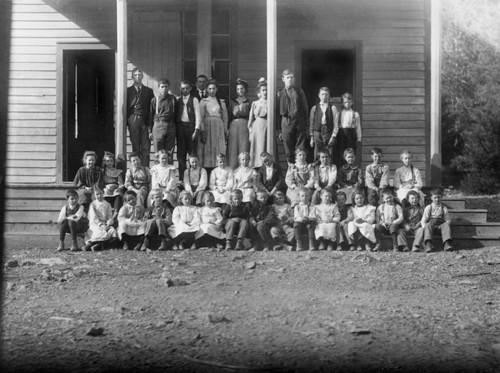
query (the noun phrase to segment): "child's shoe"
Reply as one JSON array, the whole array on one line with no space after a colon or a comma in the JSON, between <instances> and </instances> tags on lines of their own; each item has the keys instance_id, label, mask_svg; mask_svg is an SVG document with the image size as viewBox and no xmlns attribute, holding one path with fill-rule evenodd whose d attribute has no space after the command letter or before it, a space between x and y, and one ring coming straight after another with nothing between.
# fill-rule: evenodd
<instances>
[{"instance_id":1,"label":"child's shoe","mask_svg":"<svg viewBox=\"0 0 500 373\"><path fill-rule=\"evenodd\" d=\"M453 246L451 245L450 240L447 240L444 244L444 251L451 251L453 250Z\"/></svg>"},{"instance_id":2,"label":"child's shoe","mask_svg":"<svg viewBox=\"0 0 500 373\"><path fill-rule=\"evenodd\" d=\"M146 251L148 249L149 243L149 239L146 237L145 237L140 249L140 251Z\"/></svg>"},{"instance_id":3,"label":"child's shoe","mask_svg":"<svg viewBox=\"0 0 500 373\"><path fill-rule=\"evenodd\" d=\"M315 251L317 250L315 245L315 241L313 240L309 240L309 251ZM324 248L323 246L323 251L324 249ZM322 244L324 245L324 243Z\"/></svg>"},{"instance_id":4,"label":"child's shoe","mask_svg":"<svg viewBox=\"0 0 500 373\"><path fill-rule=\"evenodd\" d=\"M71 251L79 251L79 250L78 246L77 241L73 241L72 246L70 248Z\"/></svg>"},{"instance_id":5,"label":"child's shoe","mask_svg":"<svg viewBox=\"0 0 500 373\"><path fill-rule=\"evenodd\" d=\"M296 244L296 251L304 251L302 239L298 238L300 239L297 239Z\"/></svg>"},{"instance_id":6,"label":"child's shoe","mask_svg":"<svg viewBox=\"0 0 500 373\"><path fill-rule=\"evenodd\" d=\"M97 251L101 249L101 244L99 243L97 243L91 246L91 251L93 252Z\"/></svg>"},{"instance_id":7,"label":"child's shoe","mask_svg":"<svg viewBox=\"0 0 500 373\"><path fill-rule=\"evenodd\" d=\"M161 243L158 249L158 251L166 251L168 249L168 245L167 240L166 238L162 238Z\"/></svg>"},{"instance_id":8,"label":"child's shoe","mask_svg":"<svg viewBox=\"0 0 500 373\"><path fill-rule=\"evenodd\" d=\"M190 248L192 250L196 250L197 248L197 247L196 243L193 243Z\"/></svg>"},{"instance_id":9,"label":"child's shoe","mask_svg":"<svg viewBox=\"0 0 500 373\"><path fill-rule=\"evenodd\" d=\"M273 247L273 251L278 251L282 249L282 245L280 244L275 245Z\"/></svg>"},{"instance_id":10,"label":"child's shoe","mask_svg":"<svg viewBox=\"0 0 500 373\"><path fill-rule=\"evenodd\" d=\"M433 246L431 241L430 240L425 243L425 252L428 253L432 252L433 250Z\"/></svg>"},{"instance_id":11,"label":"child's shoe","mask_svg":"<svg viewBox=\"0 0 500 373\"><path fill-rule=\"evenodd\" d=\"M183 240L179 243L178 248L180 250L185 250L185 246L186 242Z\"/></svg>"},{"instance_id":12,"label":"child's shoe","mask_svg":"<svg viewBox=\"0 0 500 373\"><path fill-rule=\"evenodd\" d=\"M393 245L393 252L399 252L399 248L398 245Z\"/></svg>"},{"instance_id":13,"label":"child's shoe","mask_svg":"<svg viewBox=\"0 0 500 373\"><path fill-rule=\"evenodd\" d=\"M217 243L216 245L216 249L218 253L219 252L223 250L224 248L224 247L221 243Z\"/></svg>"},{"instance_id":14,"label":"child's shoe","mask_svg":"<svg viewBox=\"0 0 500 373\"><path fill-rule=\"evenodd\" d=\"M243 244L243 240L241 239L237 239L236 245L235 246L235 250L243 250L244 248Z\"/></svg>"},{"instance_id":15,"label":"child's shoe","mask_svg":"<svg viewBox=\"0 0 500 373\"><path fill-rule=\"evenodd\" d=\"M333 244L331 243L327 245L327 251L333 251Z\"/></svg>"},{"instance_id":16,"label":"child's shoe","mask_svg":"<svg viewBox=\"0 0 500 373\"><path fill-rule=\"evenodd\" d=\"M337 251L342 251L343 249L342 244L338 244L336 248Z\"/></svg>"},{"instance_id":17,"label":"child's shoe","mask_svg":"<svg viewBox=\"0 0 500 373\"><path fill-rule=\"evenodd\" d=\"M180 249L179 248L177 244L175 244L172 246L172 250L176 251Z\"/></svg>"},{"instance_id":18,"label":"child's shoe","mask_svg":"<svg viewBox=\"0 0 500 373\"><path fill-rule=\"evenodd\" d=\"M123 247L122 247L124 251L128 251L129 249L128 243L126 242L124 242L123 245Z\"/></svg>"},{"instance_id":19,"label":"child's shoe","mask_svg":"<svg viewBox=\"0 0 500 373\"><path fill-rule=\"evenodd\" d=\"M358 245L356 248L357 251L363 251L363 247L359 244Z\"/></svg>"},{"instance_id":20,"label":"child's shoe","mask_svg":"<svg viewBox=\"0 0 500 373\"><path fill-rule=\"evenodd\" d=\"M64 250L65 248L64 241L60 241L60 242L56 250L58 252L60 252Z\"/></svg>"},{"instance_id":21,"label":"child's shoe","mask_svg":"<svg viewBox=\"0 0 500 373\"><path fill-rule=\"evenodd\" d=\"M265 246L264 246L262 251L266 252L270 251L270 247L267 245Z\"/></svg>"},{"instance_id":22,"label":"child's shoe","mask_svg":"<svg viewBox=\"0 0 500 373\"><path fill-rule=\"evenodd\" d=\"M319 250L321 251L326 249L326 246L324 240L321 240L319 244ZM311 243L310 246L310 250L312 250L311 247Z\"/></svg>"},{"instance_id":23,"label":"child's shoe","mask_svg":"<svg viewBox=\"0 0 500 373\"><path fill-rule=\"evenodd\" d=\"M380 243L376 243L376 244L372 250L372 251L377 252L375 251L380 251Z\"/></svg>"},{"instance_id":24,"label":"child's shoe","mask_svg":"<svg viewBox=\"0 0 500 373\"><path fill-rule=\"evenodd\" d=\"M367 241L364 246L366 251L369 252L373 251L372 250L370 243Z\"/></svg>"},{"instance_id":25,"label":"child's shoe","mask_svg":"<svg viewBox=\"0 0 500 373\"><path fill-rule=\"evenodd\" d=\"M141 251L142 244L140 243L139 243L134 247L134 251Z\"/></svg>"},{"instance_id":26,"label":"child's shoe","mask_svg":"<svg viewBox=\"0 0 500 373\"><path fill-rule=\"evenodd\" d=\"M82 250L85 251L90 251L91 249L91 242L87 242L83 247L82 245Z\"/></svg>"},{"instance_id":27,"label":"child's shoe","mask_svg":"<svg viewBox=\"0 0 500 373\"><path fill-rule=\"evenodd\" d=\"M416 245L414 245L411 250L413 252L420 252L421 248L420 250L420 246ZM409 248L407 247L406 247L407 249Z\"/></svg>"},{"instance_id":28,"label":"child's shoe","mask_svg":"<svg viewBox=\"0 0 500 373\"><path fill-rule=\"evenodd\" d=\"M285 244L284 249L290 252L293 251L293 246L291 245Z\"/></svg>"},{"instance_id":29,"label":"child's shoe","mask_svg":"<svg viewBox=\"0 0 500 373\"><path fill-rule=\"evenodd\" d=\"M232 250L232 244L231 240L226 240L226 243L225 250Z\"/></svg>"},{"instance_id":30,"label":"child's shoe","mask_svg":"<svg viewBox=\"0 0 500 373\"><path fill-rule=\"evenodd\" d=\"M356 249L355 245L350 245L349 248L350 251L356 251Z\"/></svg>"}]
</instances>

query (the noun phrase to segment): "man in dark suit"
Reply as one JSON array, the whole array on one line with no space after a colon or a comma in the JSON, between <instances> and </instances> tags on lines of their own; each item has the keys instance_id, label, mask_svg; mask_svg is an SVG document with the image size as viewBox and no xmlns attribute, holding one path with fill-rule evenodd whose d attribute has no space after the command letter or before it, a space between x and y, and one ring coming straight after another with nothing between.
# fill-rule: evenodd
<instances>
[{"instance_id":1,"label":"man in dark suit","mask_svg":"<svg viewBox=\"0 0 500 373\"><path fill-rule=\"evenodd\" d=\"M202 99L208 97L207 87L208 83L208 77L205 75L200 75L197 77L196 84L196 89L192 92L192 96L197 98L200 103Z\"/></svg>"},{"instance_id":2,"label":"man in dark suit","mask_svg":"<svg viewBox=\"0 0 500 373\"><path fill-rule=\"evenodd\" d=\"M272 160L272 155L267 152L262 152L260 156L262 161L262 166L258 170L256 183L259 189L264 189L268 191L271 196L277 191L281 191L286 195L287 186L285 181L282 176L282 172L280 166Z\"/></svg>"},{"instance_id":3,"label":"man in dark suit","mask_svg":"<svg viewBox=\"0 0 500 373\"><path fill-rule=\"evenodd\" d=\"M150 148L151 146L148 126L150 117L150 105L154 96L153 89L142 85L143 73L139 68L132 69L132 76L134 84L127 89L127 123L133 150L140 158L144 166L150 167Z\"/></svg>"}]
</instances>

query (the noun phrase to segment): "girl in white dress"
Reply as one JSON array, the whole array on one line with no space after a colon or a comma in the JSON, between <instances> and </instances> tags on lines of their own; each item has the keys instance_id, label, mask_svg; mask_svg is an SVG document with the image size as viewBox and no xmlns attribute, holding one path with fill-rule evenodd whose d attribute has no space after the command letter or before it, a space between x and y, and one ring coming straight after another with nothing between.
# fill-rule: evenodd
<instances>
[{"instance_id":1,"label":"girl in white dress","mask_svg":"<svg viewBox=\"0 0 500 373\"><path fill-rule=\"evenodd\" d=\"M202 138L198 146L198 155L202 166L206 168L212 168L216 167L217 158L217 154L226 152L226 142L228 135L228 113L225 103L216 96L217 90L217 83L213 80L209 80L207 89L209 97L202 99L200 103L200 112L202 123Z\"/></svg>"},{"instance_id":2,"label":"girl in white dress","mask_svg":"<svg viewBox=\"0 0 500 373\"><path fill-rule=\"evenodd\" d=\"M252 102L249 115L248 127L250 143L250 151L251 159L250 166L256 168L262 166L262 160L260 156L262 152L267 151L267 130L268 126L267 119L267 83L264 78L260 78L257 88L257 93L259 100Z\"/></svg>"},{"instance_id":3,"label":"girl in white dress","mask_svg":"<svg viewBox=\"0 0 500 373\"><path fill-rule=\"evenodd\" d=\"M354 220L349 222L347 226L347 233L351 251L357 250L362 251L364 247L367 251L371 250L370 242L376 244L375 227L376 209L374 206L365 204L365 197L363 191L357 190L353 193L353 204L352 211Z\"/></svg>"},{"instance_id":4,"label":"girl in white dress","mask_svg":"<svg viewBox=\"0 0 500 373\"><path fill-rule=\"evenodd\" d=\"M116 232L113 226L114 222L113 213L113 209L110 204L104 198L104 190L98 187L94 187L94 194L95 200L90 204L88 213L89 223L89 227L88 234L90 237L86 244L81 249L88 252L90 250L95 251L103 248L106 243L114 241L116 236Z\"/></svg>"},{"instance_id":5,"label":"girl in white dress","mask_svg":"<svg viewBox=\"0 0 500 373\"><path fill-rule=\"evenodd\" d=\"M209 188L213 194L215 199L215 203L220 207L230 202L231 191L233 190L234 178L233 172L230 168L226 167L226 158L223 153L219 153L217 157L217 167L210 172L210 177Z\"/></svg>"},{"instance_id":6,"label":"girl in white dress","mask_svg":"<svg viewBox=\"0 0 500 373\"><path fill-rule=\"evenodd\" d=\"M199 219L199 229L195 236L198 247L207 246L212 248L216 247L219 251L223 249L223 240L226 238L222 228L222 221L223 219L221 209L215 205L215 200L213 195L210 191L204 192L203 200L204 206L198 209Z\"/></svg>"},{"instance_id":7,"label":"girl in white dress","mask_svg":"<svg viewBox=\"0 0 500 373\"><path fill-rule=\"evenodd\" d=\"M196 207L192 205L193 199L190 193L186 191L181 191L179 198L179 205L174 210L172 216L172 225L168 228L168 232L174 241L175 243L174 250L178 249L182 250L189 247L192 249L196 249L195 236L198 231L199 227L198 212Z\"/></svg>"},{"instance_id":8,"label":"girl in white dress","mask_svg":"<svg viewBox=\"0 0 500 373\"><path fill-rule=\"evenodd\" d=\"M150 173L152 178L151 189L152 190L149 194L147 204L150 208L154 196L153 191L159 189L163 192L164 197L163 198L167 203L169 208L172 209L177 205L178 196L179 192L177 186L177 169L172 165L168 164L168 155L165 150L159 150L155 155L157 162L157 164L150 168Z\"/></svg>"},{"instance_id":9,"label":"girl in white dress","mask_svg":"<svg viewBox=\"0 0 500 373\"><path fill-rule=\"evenodd\" d=\"M424 207L425 194L421 190L423 183L420 172L411 162L412 156L409 151L406 150L401 153L400 158L404 166L396 169L394 179L394 186L397 192L397 197L401 203L406 200L408 192L412 190L418 193L420 206Z\"/></svg>"},{"instance_id":10,"label":"girl in white dress","mask_svg":"<svg viewBox=\"0 0 500 373\"><path fill-rule=\"evenodd\" d=\"M250 210L252 205L255 201L256 196L254 188L257 176L256 172L253 168L249 167L250 159L250 154L247 152L240 153L238 158L240 166L234 172L234 181L233 190L237 189L241 190L243 194L243 198L242 202L247 204Z\"/></svg>"},{"instance_id":11,"label":"girl in white dress","mask_svg":"<svg viewBox=\"0 0 500 373\"><path fill-rule=\"evenodd\" d=\"M341 217L337 204L333 202L332 192L327 189L323 189L320 195L321 203L317 205L312 205L310 209L310 219L315 222L315 237L319 242L319 250L323 250L328 249L328 251L332 251L334 247L334 243L336 242L336 229Z\"/></svg>"}]
</instances>

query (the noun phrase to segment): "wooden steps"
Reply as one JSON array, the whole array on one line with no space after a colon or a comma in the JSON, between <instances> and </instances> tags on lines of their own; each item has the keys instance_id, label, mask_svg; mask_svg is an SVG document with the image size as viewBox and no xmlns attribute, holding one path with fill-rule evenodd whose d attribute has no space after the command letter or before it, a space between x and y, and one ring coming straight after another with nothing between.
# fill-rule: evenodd
<instances>
[{"instance_id":1,"label":"wooden steps","mask_svg":"<svg viewBox=\"0 0 500 373\"><path fill-rule=\"evenodd\" d=\"M58 234L57 220L59 212L65 202L65 195L67 190L73 188L71 183L59 185L15 185L6 187L6 198L4 227L5 233L4 237L7 244L14 244L21 241L34 241L31 245L48 247L56 242ZM487 222L487 209L468 209L465 198L444 198L443 203L449 208L452 221L452 234L456 248L471 248L489 246L500 246L500 222ZM390 239L384 237L384 246L391 247ZM436 248L442 247L439 238L434 240Z\"/></svg>"}]
</instances>

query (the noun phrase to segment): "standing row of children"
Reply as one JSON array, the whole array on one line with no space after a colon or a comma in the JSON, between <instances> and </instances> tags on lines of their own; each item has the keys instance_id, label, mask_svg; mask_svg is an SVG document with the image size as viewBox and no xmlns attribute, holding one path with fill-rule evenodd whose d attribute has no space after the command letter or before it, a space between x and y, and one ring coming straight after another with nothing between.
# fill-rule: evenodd
<instances>
[{"instance_id":1,"label":"standing row of children","mask_svg":"<svg viewBox=\"0 0 500 373\"><path fill-rule=\"evenodd\" d=\"M118 221L118 237L124 241L124 248L147 249L150 236L158 233L162 238L161 250L172 246L171 237L179 248L196 245L195 237L212 236L211 245L222 246L221 239L226 239L226 249L242 249L244 238L251 238L255 246L265 249L282 247L315 250L319 241L319 249L342 249L345 242L351 250L361 249L380 250L381 234L388 233L393 237L393 250L409 250L406 239L406 232L415 233L414 252L423 248L420 240L423 236L426 251L432 251L432 231L435 226L441 229L446 250L452 250L447 208L440 203L440 192L432 192L432 204L422 211L420 172L411 163L411 156L407 151L401 154L403 166L396 171L394 183L399 194L408 199L409 206L403 211L400 205L394 202L392 190L388 188L388 166L381 164L382 150L374 148L372 152L373 163L366 168L365 177L371 205L365 205L365 191L362 187L364 183L352 149L346 149L344 156L347 163L341 169L339 182L335 165L330 164L328 151L319 152L319 165L308 165L305 161L305 150L296 150L296 163L288 168L285 186L269 153L262 153L263 165L258 173L249 166L249 153L241 153L239 157L240 167L233 172L225 166L225 157L221 153L217 158L218 167L210 174L210 193L206 193L206 171L200 167L196 156L190 158L190 168L185 171L184 191L179 193L175 180L175 168L169 164L165 151L158 152L159 164L152 168L153 190L149 193L148 170L132 154L131 161L132 167L127 172L125 184L120 185L120 178L101 188L97 182L79 189L81 201L85 204L85 199L93 189L95 201L89 204L90 239L83 249L98 249L102 242L114 238L114 216ZM78 229L65 221L66 216L75 216L76 199L71 192L68 196L68 204L61 212L61 239L60 250L64 249L64 232L74 233ZM200 233L200 224L207 224L192 204L193 198L197 206L210 199L209 208L220 209L221 219L211 216L208 220L220 229L210 226L206 233ZM117 214L105 200L105 196L118 198L123 187L128 190L124 193L125 204ZM85 154L87 173L82 175L100 174L94 170L95 154ZM285 189L290 202L289 209L285 201ZM147 199L148 212L140 198ZM352 208L346 207L346 201L353 201ZM273 196L274 204L268 204L269 196ZM137 180L137 173L144 179L142 183ZM384 202L376 208L379 198ZM72 248L77 249L75 237ZM309 205L311 191L313 199Z\"/></svg>"}]
</instances>

